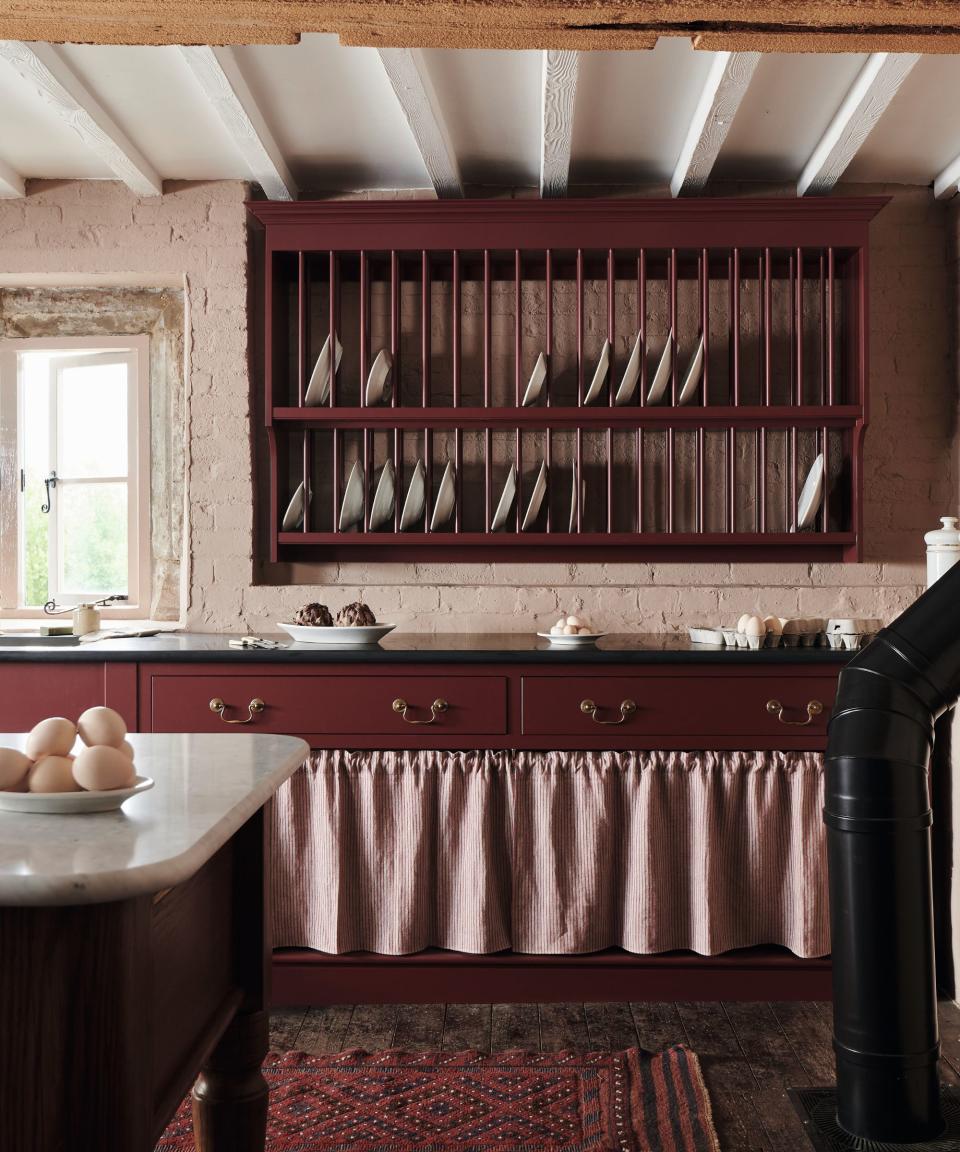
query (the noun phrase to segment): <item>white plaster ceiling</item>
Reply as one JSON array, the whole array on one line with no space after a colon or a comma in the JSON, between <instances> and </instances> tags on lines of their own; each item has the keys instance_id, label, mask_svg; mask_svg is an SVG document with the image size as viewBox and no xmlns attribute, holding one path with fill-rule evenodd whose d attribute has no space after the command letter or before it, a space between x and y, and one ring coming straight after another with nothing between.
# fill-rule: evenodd
<instances>
[{"instance_id":1,"label":"white plaster ceiling","mask_svg":"<svg viewBox=\"0 0 960 1152\"><path fill-rule=\"evenodd\" d=\"M671 179L686 192L685 164L716 180L796 182L831 130L845 150L839 181L929 184L960 155L960 120L955 114L960 58L935 55L878 72L879 103L872 88L845 134L834 120L874 59L863 55L768 55L748 67L732 104L724 86L711 113L707 96L721 65L714 54L696 52L685 39L662 39L654 51L567 54L558 74L556 114L543 134L545 53L483 50L384 50L343 47L333 35L307 35L299 45L221 48L200 67L177 47L45 46L0 44L0 195L17 195L22 180L123 178L125 155L138 156L136 183L158 186L163 180L244 179L262 183L269 193L379 189L495 190L538 186L543 168L555 189L621 185L661 192ZM92 97L94 123L106 132L106 145L75 115ZM50 74L70 92L66 103L48 87ZM227 98L218 103L216 87L222 74ZM867 131L860 133L856 118L866 116ZM214 82L203 75L212 60Z\"/></svg>"}]
</instances>

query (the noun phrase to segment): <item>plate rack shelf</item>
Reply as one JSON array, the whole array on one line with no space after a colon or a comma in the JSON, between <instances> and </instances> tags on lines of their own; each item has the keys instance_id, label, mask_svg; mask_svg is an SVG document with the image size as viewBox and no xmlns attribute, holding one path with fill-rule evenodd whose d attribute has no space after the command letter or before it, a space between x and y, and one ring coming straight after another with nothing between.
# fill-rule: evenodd
<instances>
[{"instance_id":1,"label":"plate rack shelf","mask_svg":"<svg viewBox=\"0 0 960 1152\"><path fill-rule=\"evenodd\" d=\"M761 199L250 203L260 258L263 329L262 393L270 560L376 559L716 558L858 560L862 549L862 444L867 421L868 228L883 198ZM805 481L820 470L824 480L811 505Z\"/></svg>"}]
</instances>

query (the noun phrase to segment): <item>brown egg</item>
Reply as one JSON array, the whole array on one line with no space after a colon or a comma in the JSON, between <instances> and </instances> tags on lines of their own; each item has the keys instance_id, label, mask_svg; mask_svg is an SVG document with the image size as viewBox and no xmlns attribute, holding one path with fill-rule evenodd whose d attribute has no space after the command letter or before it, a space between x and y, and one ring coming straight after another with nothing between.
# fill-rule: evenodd
<instances>
[{"instance_id":1,"label":"brown egg","mask_svg":"<svg viewBox=\"0 0 960 1152\"><path fill-rule=\"evenodd\" d=\"M26 755L32 760L36 761L46 756L64 757L70 753L76 739L77 731L76 726L69 720L62 717L52 717L39 722L29 733L25 746Z\"/></svg>"},{"instance_id":2,"label":"brown egg","mask_svg":"<svg viewBox=\"0 0 960 1152\"><path fill-rule=\"evenodd\" d=\"M27 756L17 750L8 748L0 748L0 790L8 790L20 785L31 766L31 761Z\"/></svg>"},{"instance_id":3,"label":"brown egg","mask_svg":"<svg viewBox=\"0 0 960 1152\"><path fill-rule=\"evenodd\" d=\"M38 760L30 771L27 781L28 791L36 793L49 793L72 792L80 790L72 772L74 760L73 756L62 756L50 755Z\"/></svg>"},{"instance_id":4,"label":"brown egg","mask_svg":"<svg viewBox=\"0 0 960 1152\"><path fill-rule=\"evenodd\" d=\"M88 791L104 791L128 787L133 784L135 773L131 759L120 749L107 746L93 746L84 749L78 754L73 764L73 776L79 786Z\"/></svg>"},{"instance_id":5,"label":"brown egg","mask_svg":"<svg viewBox=\"0 0 960 1152\"><path fill-rule=\"evenodd\" d=\"M123 718L114 710L108 707L98 706L86 710L79 718L77 727L81 740L88 746L98 746L103 745L116 748L122 744L127 734L127 729Z\"/></svg>"},{"instance_id":6,"label":"brown egg","mask_svg":"<svg viewBox=\"0 0 960 1152\"><path fill-rule=\"evenodd\" d=\"M119 746L119 750L129 757L132 762L135 756L135 752L131 743L125 739Z\"/></svg>"}]
</instances>

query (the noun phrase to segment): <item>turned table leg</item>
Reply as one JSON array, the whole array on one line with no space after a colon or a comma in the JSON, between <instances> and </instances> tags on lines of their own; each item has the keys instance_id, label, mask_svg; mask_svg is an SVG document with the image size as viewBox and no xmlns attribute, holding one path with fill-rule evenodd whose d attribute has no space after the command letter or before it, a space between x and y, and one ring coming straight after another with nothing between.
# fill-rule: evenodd
<instances>
[{"instance_id":1,"label":"turned table leg","mask_svg":"<svg viewBox=\"0 0 960 1152\"><path fill-rule=\"evenodd\" d=\"M203 1067L193 1090L193 1115L196 1152L263 1152L265 1145L268 1103L268 1086L260 1068L269 1048L268 1015L263 1011L246 1013L241 1011L233 1020Z\"/></svg>"}]
</instances>

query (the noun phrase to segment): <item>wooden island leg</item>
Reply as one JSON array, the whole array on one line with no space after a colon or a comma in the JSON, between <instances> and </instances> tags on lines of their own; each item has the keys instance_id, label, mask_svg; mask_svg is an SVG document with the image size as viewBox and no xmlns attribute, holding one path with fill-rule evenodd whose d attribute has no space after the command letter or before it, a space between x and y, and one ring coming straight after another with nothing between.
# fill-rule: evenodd
<instances>
[{"instance_id":1,"label":"wooden island leg","mask_svg":"<svg viewBox=\"0 0 960 1152\"><path fill-rule=\"evenodd\" d=\"M232 886L233 944L236 978L244 998L237 1012L203 1066L193 1090L192 1103L196 1152L264 1152L269 1098L269 1088L260 1068L269 1049L270 924L269 919L269 804L254 815L233 838Z\"/></svg>"},{"instance_id":2,"label":"wooden island leg","mask_svg":"<svg viewBox=\"0 0 960 1152\"><path fill-rule=\"evenodd\" d=\"M193 1117L196 1149L200 1152L263 1152L265 1145L269 1090L260 1068L269 1048L269 1017L264 1011L246 1013L241 1010L233 1020L204 1066L193 1090Z\"/></svg>"}]
</instances>

